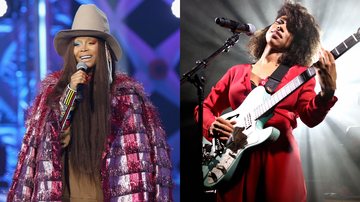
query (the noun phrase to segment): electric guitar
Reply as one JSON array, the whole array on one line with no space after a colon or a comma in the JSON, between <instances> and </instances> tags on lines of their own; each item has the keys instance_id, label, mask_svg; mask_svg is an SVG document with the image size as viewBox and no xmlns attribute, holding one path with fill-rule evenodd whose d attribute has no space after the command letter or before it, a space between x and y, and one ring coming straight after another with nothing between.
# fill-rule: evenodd
<instances>
[{"instance_id":1,"label":"electric guitar","mask_svg":"<svg viewBox=\"0 0 360 202\"><path fill-rule=\"evenodd\" d=\"M271 113L275 106L302 85L316 75L315 67L312 66L293 79L279 90L270 96L263 86L258 86L249 94L241 105L235 110L220 116L227 120L237 120L234 126L234 130L231 136L225 144L220 142L218 138L213 138L211 143L207 139L203 138L203 152L202 169L205 188L215 189L221 183L229 181L232 177L237 167L243 153L246 149L261 144L267 140L276 141L280 134L279 130L273 127L264 128L265 123L272 117ZM336 59L360 41L360 28L353 34L331 51L331 53Z\"/></svg>"}]
</instances>

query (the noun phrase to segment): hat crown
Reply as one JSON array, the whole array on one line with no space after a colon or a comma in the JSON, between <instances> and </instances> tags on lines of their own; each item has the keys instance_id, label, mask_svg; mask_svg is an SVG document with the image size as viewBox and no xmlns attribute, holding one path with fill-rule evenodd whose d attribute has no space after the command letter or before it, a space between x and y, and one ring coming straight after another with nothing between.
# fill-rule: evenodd
<instances>
[{"instance_id":1,"label":"hat crown","mask_svg":"<svg viewBox=\"0 0 360 202\"><path fill-rule=\"evenodd\" d=\"M108 20L105 14L93 4L88 4L84 5L81 5L75 15L72 26L71 30L91 30L103 32L108 33L110 33Z\"/></svg>"},{"instance_id":2,"label":"hat crown","mask_svg":"<svg viewBox=\"0 0 360 202\"><path fill-rule=\"evenodd\" d=\"M93 4L84 4L79 7L74 17L72 28L68 30L62 30L57 33L54 39L54 46L59 55L64 56L68 46L72 39L76 37L85 36L96 37L104 40L108 44L110 48L113 52L115 56L115 60L119 60L121 56L121 48L116 39L112 36L110 32L108 20L104 12L102 11Z\"/></svg>"}]
</instances>

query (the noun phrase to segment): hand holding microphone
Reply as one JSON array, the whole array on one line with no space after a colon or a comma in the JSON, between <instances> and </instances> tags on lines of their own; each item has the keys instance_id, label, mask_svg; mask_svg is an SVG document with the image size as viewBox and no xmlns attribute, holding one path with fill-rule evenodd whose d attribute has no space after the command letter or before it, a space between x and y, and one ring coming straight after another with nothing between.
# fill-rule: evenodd
<instances>
[{"instance_id":1,"label":"hand holding microphone","mask_svg":"<svg viewBox=\"0 0 360 202\"><path fill-rule=\"evenodd\" d=\"M75 99L82 100L83 97L82 90L84 86L88 81L89 77L86 72L87 68L88 68L84 62L79 62L76 67L78 71L77 71L71 76L70 87L70 88L75 90L76 88L77 94L77 98Z\"/></svg>"}]
</instances>

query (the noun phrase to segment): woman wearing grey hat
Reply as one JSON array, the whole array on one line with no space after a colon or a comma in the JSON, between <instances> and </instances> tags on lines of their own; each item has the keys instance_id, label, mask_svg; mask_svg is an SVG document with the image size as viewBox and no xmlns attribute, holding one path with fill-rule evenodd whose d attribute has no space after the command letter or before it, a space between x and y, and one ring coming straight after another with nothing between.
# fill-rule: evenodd
<instances>
[{"instance_id":1,"label":"woman wearing grey hat","mask_svg":"<svg viewBox=\"0 0 360 202\"><path fill-rule=\"evenodd\" d=\"M107 18L104 13L94 5L81 5L77 11L71 29L60 31L53 40L55 48L64 61L63 69L48 76L42 81L40 92L29 111L28 118L26 122L27 129L25 134L12 184L8 196L8 201L172 201L172 194L171 163L169 159L169 148L166 142L166 137L155 109L146 96L141 85L123 74L115 73L115 62L121 58L121 48L115 39L110 33Z\"/></svg>"}]
</instances>

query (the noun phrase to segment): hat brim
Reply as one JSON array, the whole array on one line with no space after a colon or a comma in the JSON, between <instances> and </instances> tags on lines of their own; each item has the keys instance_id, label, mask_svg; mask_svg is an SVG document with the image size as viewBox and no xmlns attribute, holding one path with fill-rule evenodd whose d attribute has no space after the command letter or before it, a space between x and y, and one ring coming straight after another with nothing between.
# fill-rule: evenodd
<instances>
[{"instance_id":1,"label":"hat brim","mask_svg":"<svg viewBox=\"0 0 360 202\"><path fill-rule=\"evenodd\" d=\"M55 49L60 56L64 56L65 53L68 46L71 41L71 39L75 37L88 36L99 38L100 38L106 41L110 47L113 52L115 56L116 61L118 61L121 57L122 51L116 39L111 35L104 32L97 31L93 30L63 30L59 32L58 32L54 39L54 45Z\"/></svg>"}]
</instances>

